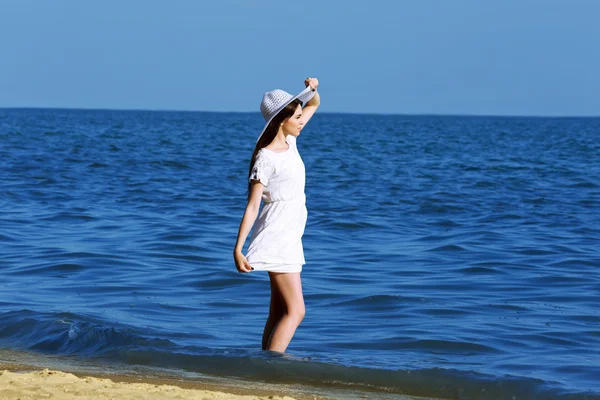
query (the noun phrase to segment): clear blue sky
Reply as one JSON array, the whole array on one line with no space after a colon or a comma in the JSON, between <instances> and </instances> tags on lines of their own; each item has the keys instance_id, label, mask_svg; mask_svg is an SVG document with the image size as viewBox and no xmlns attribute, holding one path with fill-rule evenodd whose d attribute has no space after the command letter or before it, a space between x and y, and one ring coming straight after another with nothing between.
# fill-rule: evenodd
<instances>
[{"instance_id":1,"label":"clear blue sky","mask_svg":"<svg viewBox=\"0 0 600 400\"><path fill-rule=\"evenodd\" d=\"M600 0L331 0L309 1L262 0L111 0L93 1L71 0L0 0L0 107L49 107L234 111L257 111L264 91L278 88L297 93L305 76L317 76L321 82L322 111L335 112L536 115L600 115Z\"/></svg>"}]
</instances>

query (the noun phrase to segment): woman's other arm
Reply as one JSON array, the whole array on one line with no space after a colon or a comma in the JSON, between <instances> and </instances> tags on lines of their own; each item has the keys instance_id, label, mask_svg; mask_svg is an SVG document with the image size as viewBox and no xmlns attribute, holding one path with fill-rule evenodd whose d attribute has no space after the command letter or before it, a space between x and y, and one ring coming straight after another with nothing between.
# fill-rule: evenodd
<instances>
[{"instance_id":1,"label":"woman's other arm","mask_svg":"<svg viewBox=\"0 0 600 400\"><path fill-rule=\"evenodd\" d=\"M264 187L259 181L253 181L251 188L247 206L244 213L238 232L237 240L233 252L234 261L238 272L249 272L253 269L242 252L244 244L257 217Z\"/></svg>"}]
</instances>

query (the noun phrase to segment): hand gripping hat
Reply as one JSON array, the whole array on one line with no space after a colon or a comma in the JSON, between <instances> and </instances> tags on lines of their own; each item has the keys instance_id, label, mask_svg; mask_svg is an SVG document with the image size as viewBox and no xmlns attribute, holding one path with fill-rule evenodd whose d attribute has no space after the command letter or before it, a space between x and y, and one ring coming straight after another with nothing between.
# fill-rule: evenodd
<instances>
[{"instance_id":1,"label":"hand gripping hat","mask_svg":"<svg viewBox=\"0 0 600 400\"><path fill-rule=\"evenodd\" d=\"M298 94L294 96L282 90L278 89L265 93L262 100L260 107L261 112L266 122L266 123L259 136L257 142L262 136L272 119L288 105L297 98L305 104L314 96L315 92L309 86Z\"/></svg>"}]
</instances>

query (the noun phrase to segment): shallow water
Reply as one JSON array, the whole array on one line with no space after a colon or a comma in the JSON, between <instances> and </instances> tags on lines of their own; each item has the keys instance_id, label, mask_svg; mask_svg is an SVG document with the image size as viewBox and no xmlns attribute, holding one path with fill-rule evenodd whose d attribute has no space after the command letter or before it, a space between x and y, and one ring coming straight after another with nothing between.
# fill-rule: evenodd
<instances>
[{"instance_id":1,"label":"shallow water","mask_svg":"<svg viewBox=\"0 0 600 400\"><path fill-rule=\"evenodd\" d=\"M245 203L247 166L256 134L262 126L260 114L0 109L0 167L3 171L0 206L0 347L273 381L292 381L317 385L354 384L365 390L457 398L600 399L600 268L600 119L404 116L317 114L297 141L307 169L307 206L310 213L304 239L306 262L302 276L308 313L284 357L260 352L260 340L268 306L268 283L266 274L237 275L230 256Z\"/></svg>"}]
</instances>

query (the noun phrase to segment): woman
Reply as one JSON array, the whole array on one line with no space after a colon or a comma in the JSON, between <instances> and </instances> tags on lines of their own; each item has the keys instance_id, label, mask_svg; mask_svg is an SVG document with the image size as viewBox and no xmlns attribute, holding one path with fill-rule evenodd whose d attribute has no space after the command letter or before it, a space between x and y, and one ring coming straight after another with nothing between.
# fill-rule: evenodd
<instances>
[{"instance_id":1,"label":"woman","mask_svg":"<svg viewBox=\"0 0 600 400\"><path fill-rule=\"evenodd\" d=\"M267 124L259 137L250 163L248 203L241 222L233 255L238 272L247 273L253 270L263 270L269 273L271 293L269 313L263 333L262 350L284 352L305 314L305 308L301 284L300 273L305 262L301 240L304 230L307 215L304 190L305 182L304 165L296 147L296 138L320 105L320 97L316 90L319 84L317 78L308 78L304 81L306 89L295 97L279 89L264 94L260 110ZM252 227L251 239L246 258L242 252L243 246ZM265 201L261 212L258 216L261 199Z\"/></svg>"}]
</instances>

